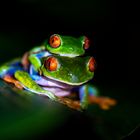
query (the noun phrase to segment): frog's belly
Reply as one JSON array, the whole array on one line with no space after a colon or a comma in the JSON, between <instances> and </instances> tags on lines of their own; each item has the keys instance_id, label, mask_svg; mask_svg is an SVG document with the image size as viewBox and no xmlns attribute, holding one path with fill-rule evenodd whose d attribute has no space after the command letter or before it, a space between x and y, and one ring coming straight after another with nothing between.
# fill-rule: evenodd
<instances>
[{"instance_id":1,"label":"frog's belly","mask_svg":"<svg viewBox=\"0 0 140 140\"><path fill-rule=\"evenodd\" d=\"M41 76L39 77L41 78L36 78L35 82L39 85L44 89L50 91L56 95L57 96L66 96L70 94L71 92L72 86L67 85L53 80L46 78L45 78Z\"/></svg>"},{"instance_id":2,"label":"frog's belly","mask_svg":"<svg viewBox=\"0 0 140 140\"><path fill-rule=\"evenodd\" d=\"M42 88L48 91L51 91L53 93L57 96L67 96L72 92L70 90L66 90L61 88L53 87L44 87Z\"/></svg>"},{"instance_id":3,"label":"frog's belly","mask_svg":"<svg viewBox=\"0 0 140 140\"><path fill-rule=\"evenodd\" d=\"M37 76L40 78L36 78L35 82L40 85L42 86L46 86L49 87L47 86L52 87L56 87L64 89L72 89L72 86L71 86L67 84L62 83L54 80L51 80L51 79L40 76Z\"/></svg>"},{"instance_id":4,"label":"frog's belly","mask_svg":"<svg viewBox=\"0 0 140 140\"><path fill-rule=\"evenodd\" d=\"M38 72L35 71L32 65L30 67L30 72L29 72L32 79L39 85L44 89L50 91L56 95L57 96L66 96L70 94L71 92L71 90L73 87L69 85L53 80L50 79L39 75Z\"/></svg>"}]
</instances>

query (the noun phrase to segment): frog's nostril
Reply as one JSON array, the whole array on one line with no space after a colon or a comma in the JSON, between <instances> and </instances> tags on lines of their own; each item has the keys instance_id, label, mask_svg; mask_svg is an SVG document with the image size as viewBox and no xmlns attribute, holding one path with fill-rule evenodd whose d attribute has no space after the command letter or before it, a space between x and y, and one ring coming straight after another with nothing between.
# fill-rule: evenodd
<instances>
[{"instance_id":1,"label":"frog's nostril","mask_svg":"<svg viewBox=\"0 0 140 140\"><path fill-rule=\"evenodd\" d=\"M88 65L89 70L92 72L96 71L95 70L95 66L96 62L94 58L95 57L91 57L89 60Z\"/></svg>"}]
</instances>

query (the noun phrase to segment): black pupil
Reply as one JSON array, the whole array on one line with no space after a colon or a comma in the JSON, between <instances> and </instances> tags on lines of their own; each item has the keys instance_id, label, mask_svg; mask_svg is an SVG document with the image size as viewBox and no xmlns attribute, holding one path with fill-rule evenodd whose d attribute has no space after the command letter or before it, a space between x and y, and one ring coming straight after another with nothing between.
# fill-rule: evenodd
<instances>
[{"instance_id":1,"label":"black pupil","mask_svg":"<svg viewBox=\"0 0 140 140\"><path fill-rule=\"evenodd\" d=\"M54 37L52 40L52 43L54 43Z\"/></svg>"},{"instance_id":2,"label":"black pupil","mask_svg":"<svg viewBox=\"0 0 140 140\"><path fill-rule=\"evenodd\" d=\"M51 62L47 60L46 62L46 66L47 68L51 66L50 65Z\"/></svg>"}]
</instances>

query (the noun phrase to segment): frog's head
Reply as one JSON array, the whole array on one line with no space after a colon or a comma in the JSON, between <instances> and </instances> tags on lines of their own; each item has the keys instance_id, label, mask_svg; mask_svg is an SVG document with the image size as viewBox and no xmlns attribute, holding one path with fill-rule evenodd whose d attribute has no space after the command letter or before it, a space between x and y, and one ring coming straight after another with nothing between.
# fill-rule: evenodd
<instances>
[{"instance_id":1,"label":"frog's head","mask_svg":"<svg viewBox=\"0 0 140 140\"><path fill-rule=\"evenodd\" d=\"M54 55L52 56L44 57L42 60L42 65L40 69L41 72L43 76L56 81L64 83L70 85L80 85L87 82L88 81L93 78L94 75L95 61L93 57L88 57L90 56L84 57L79 57L71 58L67 57L55 56Z\"/></svg>"},{"instance_id":2,"label":"frog's head","mask_svg":"<svg viewBox=\"0 0 140 140\"><path fill-rule=\"evenodd\" d=\"M60 56L65 56L72 57L79 56L84 54L86 49L89 47L89 41L87 37L83 36L82 36L78 38L73 37L69 36L62 36L57 34L53 34L55 35L50 36L49 40L45 41L45 46L48 51L52 53L62 55Z\"/></svg>"}]
</instances>

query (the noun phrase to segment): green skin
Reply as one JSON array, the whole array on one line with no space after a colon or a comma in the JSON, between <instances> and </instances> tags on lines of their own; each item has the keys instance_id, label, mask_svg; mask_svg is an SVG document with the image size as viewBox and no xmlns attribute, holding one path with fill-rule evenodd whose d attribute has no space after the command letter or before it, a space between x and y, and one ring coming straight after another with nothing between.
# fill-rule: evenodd
<instances>
[{"instance_id":1,"label":"green skin","mask_svg":"<svg viewBox=\"0 0 140 140\"><path fill-rule=\"evenodd\" d=\"M40 73L42 73L43 76L56 81L67 84L73 86L78 86L83 84L87 82L94 77L94 72L90 72L88 68L88 64L90 57L74 57L76 58L63 57L55 55L55 56L53 55L57 60L59 64L57 70L55 71L49 71L44 65L45 60L49 58L50 56L42 58L42 59L39 63L41 62ZM15 78L23 84L26 89L28 89L31 91L38 93L47 95L47 96L53 100L59 101L59 98L49 91L47 91L45 90L34 81L30 78L30 76L27 72L21 71L16 71L15 74ZM81 101L81 106L82 108L86 108L88 104L88 95L87 97L88 92L86 91L84 92L87 93L83 99L82 103ZM86 90L86 88L84 89Z\"/></svg>"},{"instance_id":2,"label":"green skin","mask_svg":"<svg viewBox=\"0 0 140 140\"><path fill-rule=\"evenodd\" d=\"M65 83L69 85L81 85L86 82L93 78L94 72L90 72L88 66L88 62L90 58L91 57L78 57L72 58L72 59L68 57L64 57L53 55L57 60L59 64L58 69L55 71L51 71L47 70L45 66L44 67L44 62L48 57L43 58L42 65L40 69L43 75L44 76L57 81Z\"/></svg>"},{"instance_id":3,"label":"green skin","mask_svg":"<svg viewBox=\"0 0 140 140\"><path fill-rule=\"evenodd\" d=\"M45 47L48 51L52 53L61 55L62 56L74 57L82 55L85 53L84 47L83 47L85 36L82 36L78 38L73 37L69 36L62 36L57 34L57 36L59 36L61 40L61 45L57 48L53 48L49 45L48 41L45 41L44 46L45 44Z\"/></svg>"},{"instance_id":4,"label":"green skin","mask_svg":"<svg viewBox=\"0 0 140 140\"><path fill-rule=\"evenodd\" d=\"M41 73L46 77L63 83L74 86L77 85L81 85L93 78L94 72L90 72L88 68L88 62L90 57L75 57L78 56L82 55L86 52L85 51L83 47L84 41L84 36L78 37L80 38L76 38L69 36L59 36L61 39L61 45L57 48L52 48L48 43L48 41L45 41L43 46L36 47L31 50L30 49L28 60L29 58L30 63L34 66L34 69ZM34 92L44 94L46 95L53 100L59 100L57 96L55 96L52 92L48 91L45 90L34 81L33 81L28 73L24 71L18 70L17 70L14 75L17 80L27 89ZM59 68L55 71L51 71L47 70L44 66L44 62L47 58L51 54L58 54L56 55L52 55L56 57L59 63ZM36 55L44 51L46 51L46 53L48 53L49 50L49 54L45 55L40 58ZM87 97L85 94L85 99L83 103L83 107L87 105Z\"/></svg>"},{"instance_id":5,"label":"green skin","mask_svg":"<svg viewBox=\"0 0 140 140\"><path fill-rule=\"evenodd\" d=\"M78 38L76 38L69 36L64 36L56 35L60 37L61 42L60 46L57 48L52 48L49 44L47 40L46 40L42 46L35 47L25 54L22 59L16 59L7 63L3 64L5 65L0 66L0 78L4 79L6 75L7 76L11 76L9 74L13 75L8 79L11 79L11 83L22 85L24 88L28 90L38 94L42 94L47 96L51 99L68 105L71 107L71 106L74 102L70 102L70 100L59 97L60 93L57 97L55 94L60 92L64 94L66 89L69 93L69 89L71 92L71 87L80 86L79 90L80 104L82 109L86 109L88 105L90 101L89 102L89 97L93 97L98 96L98 91L92 86L87 84L83 85L85 83L92 79L94 75L94 73L92 69L89 70L89 63L90 57L88 56L80 56L85 54L85 48L88 48L88 44L89 46L87 39L85 42L85 36L82 36ZM103 109L108 109L110 105L114 105L115 101L111 99L109 100L105 98L95 98L94 102L98 103ZM58 63L58 68L54 71L50 71L46 65L45 64L46 60L51 56L52 56L56 58ZM40 86L41 84L38 82L42 82L44 85ZM91 69L92 65L90 62L90 67ZM25 71L29 70L30 69L29 73ZM59 88L60 84L62 87ZM21 65L16 65L17 63ZM42 87L45 85L47 87ZM53 86L55 85L56 87Z\"/></svg>"},{"instance_id":6,"label":"green skin","mask_svg":"<svg viewBox=\"0 0 140 140\"><path fill-rule=\"evenodd\" d=\"M44 51L48 52L52 54L57 54L61 56L65 56L73 58L77 56L80 56L84 54L85 52L84 46L83 48L85 36L82 36L78 38L73 37L69 36L63 36L56 34L54 34L60 37L61 41L61 45L57 48L52 48L48 42L48 40L45 41L42 46L37 46L30 50L29 53L29 60L31 64L33 64L36 70L40 70L39 69L41 66L40 58L39 58L35 55L37 54ZM43 57L47 56L45 53Z\"/></svg>"},{"instance_id":7,"label":"green skin","mask_svg":"<svg viewBox=\"0 0 140 140\"><path fill-rule=\"evenodd\" d=\"M45 40L43 44L41 45L43 46L38 46L33 48L33 49L30 50L30 53L37 53L41 51L45 50L53 54L57 54L63 56L74 57L83 55L85 52L85 50L83 46L84 44L85 36L80 36L82 37L77 38L70 36L64 36L56 34L55 35L59 36L59 37L61 41L61 43L59 47L57 48L52 48L49 43L48 40Z\"/></svg>"}]
</instances>

